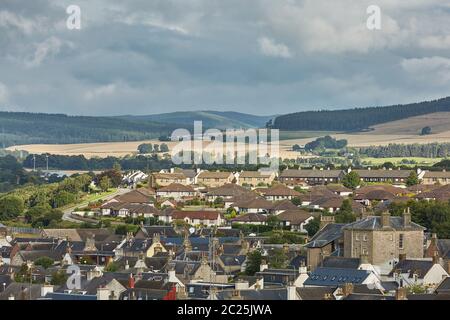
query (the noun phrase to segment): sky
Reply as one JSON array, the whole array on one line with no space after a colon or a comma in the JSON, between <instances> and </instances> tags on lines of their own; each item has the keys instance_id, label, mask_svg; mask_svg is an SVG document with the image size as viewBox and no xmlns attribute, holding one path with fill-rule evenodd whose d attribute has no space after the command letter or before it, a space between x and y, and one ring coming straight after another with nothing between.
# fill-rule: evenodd
<instances>
[{"instance_id":1,"label":"sky","mask_svg":"<svg viewBox=\"0 0 450 320\"><path fill-rule=\"evenodd\" d=\"M32 112L63 113L75 115L112 115L133 114L137 115L194 110L227 110L263 115L271 115L309 110L363 107L423 101L450 96L450 0L136 0L0 0L0 110ZM377 5L381 11L381 30L369 30L366 26L368 5ZM81 10L81 29L69 30L66 24L68 16L66 10L69 5L78 5Z\"/></svg>"}]
</instances>

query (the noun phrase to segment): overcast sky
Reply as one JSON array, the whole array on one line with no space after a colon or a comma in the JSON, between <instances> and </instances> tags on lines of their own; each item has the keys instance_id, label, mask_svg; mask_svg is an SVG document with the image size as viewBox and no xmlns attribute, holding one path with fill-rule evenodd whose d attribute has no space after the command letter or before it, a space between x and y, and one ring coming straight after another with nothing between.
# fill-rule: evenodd
<instances>
[{"instance_id":1,"label":"overcast sky","mask_svg":"<svg viewBox=\"0 0 450 320\"><path fill-rule=\"evenodd\" d=\"M230 110L267 115L309 110L383 105L427 100L450 95L450 0L444 0L145 0L117 1L113 0L0 0L0 110L96 115L149 114L185 110ZM366 26L367 6L377 4L382 12L382 30L369 31ZM81 30L68 30L66 26L66 7L72 3L81 7Z\"/></svg>"}]
</instances>

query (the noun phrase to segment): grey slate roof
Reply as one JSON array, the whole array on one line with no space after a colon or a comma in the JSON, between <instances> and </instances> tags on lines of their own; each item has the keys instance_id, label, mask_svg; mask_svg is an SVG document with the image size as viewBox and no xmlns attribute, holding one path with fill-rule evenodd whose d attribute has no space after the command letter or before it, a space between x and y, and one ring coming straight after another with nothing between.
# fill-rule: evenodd
<instances>
[{"instance_id":1,"label":"grey slate roof","mask_svg":"<svg viewBox=\"0 0 450 320\"><path fill-rule=\"evenodd\" d=\"M369 230L375 230L382 229L381 220L381 216L370 216L366 218L349 224L344 227L344 229ZM405 230L403 223L403 217L396 217L398 216L392 217L391 215L390 220L390 227L399 230ZM424 230L425 228L411 221L411 224L408 230Z\"/></svg>"},{"instance_id":2,"label":"grey slate roof","mask_svg":"<svg viewBox=\"0 0 450 320\"><path fill-rule=\"evenodd\" d=\"M275 288L277 289L272 289L250 290L241 290L239 293L242 300L287 300L287 288ZM217 293L218 300L231 300L233 297L233 290L225 290Z\"/></svg>"},{"instance_id":3,"label":"grey slate roof","mask_svg":"<svg viewBox=\"0 0 450 320\"><path fill-rule=\"evenodd\" d=\"M360 259L358 258L349 258L339 257L329 256L324 258L322 266L328 268L335 268L354 269L358 269L358 268L360 264Z\"/></svg>"},{"instance_id":4,"label":"grey slate roof","mask_svg":"<svg viewBox=\"0 0 450 320\"><path fill-rule=\"evenodd\" d=\"M337 289L330 287L300 287L296 289L299 296L301 300L324 300L327 295L333 300L335 300L335 298L332 294Z\"/></svg>"},{"instance_id":5,"label":"grey slate roof","mask_svg":"<svg viewBox=\"0 0 450 320\"><path fill-rule=\"evenodd\" d=\"M311 239L304 247L311 248L318 248L323 247L328 244L344 236L342 231L346 224L328 224L316 233Z\"/></svg>"},{"instance_id":6,"label":"grey slate roof","mask_svg":"<svg viewBox=\"0 0 450 320\"><path fill-rule=\"evenodd\" d=\"M410 278L412 278L414 274L417 274L419 278L423 278L428 272L434 264L432 261L422 260L418 260L406 259L398 262L394 267L389 274L391 278L395 272L404 273L408 273Z\"/></svg>"},{"instance_id":7,"label":"grey slate roof","mask_svg":"<svg viewBox=\"0 0 450 320\"><path fill-rule=\"evenodd\" d=\"M446 293L446 294L450 293L450 277L447 277L442 281L436 289L436 292L439 294Z\"/></svg>"},{"instance_id":8,"label":"grey slate roof","mask_svg":"<svg viewBox=\"0 0 450 320\"><path fill-rule=\"evenodd\" d=\"M304 286L327 286L336 287L342 285L346 283L361 284L370 274L370 272L365 270L357 270L341 268L331 268L317 267L314 272L310 273L309 278L305 281Z\"/></svg>"}]
</instances>

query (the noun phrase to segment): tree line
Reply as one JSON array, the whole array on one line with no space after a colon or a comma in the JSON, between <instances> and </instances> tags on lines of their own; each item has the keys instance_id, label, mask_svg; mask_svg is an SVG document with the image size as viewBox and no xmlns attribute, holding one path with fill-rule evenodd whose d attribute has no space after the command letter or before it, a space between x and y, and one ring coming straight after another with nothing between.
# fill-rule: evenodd
<instances>
[{"instance_id":1,"label":"tree line","mask_svg":"<svg viewBox=\"0 0 450 320\"><path fill-rule=\"evenodd\" d=\"M282 130L319 130L328 131L332 130L339 131L354 131L366 129L373 125L436 112L441 112L450 111L450 97L446 97L438 100L428 101L410 104L381 107L358 108L342 110L330 110L310 111L294 113L280 116L276 118L273 124L274 128ZM417 132L418 135L422 132Z\"/></svg>"},{"instance_id":2,"label":"tree line","mask_svg":"<svg viewBox=\"0 0 450 320\"><path fill-rule=\"evenodd\" d=\"M359 148L359 154L364 155L370 157L378 158L397 157L417 157L436 158L440 158L447 157L450 153L450 143L430 143L428 144L390 144L386 146L377 146L363 147Z\"/></svg>"},{"instance_id":3,"label":"tree line","mask_svg":"<svg viewBox=\"0 0 450 320\"><path fill-rule=\"evenodd\" d=\"M56 144L69 143L113 142L147 140L170 135L172 131L179 127L174 124L159 123L147 120L131 119L125 119L114 117L99 117L69 116L61 114L26 113L12 112L0 112L0 146L8 147L12 145L46 143Z\"/></svg>"}]
</instances>

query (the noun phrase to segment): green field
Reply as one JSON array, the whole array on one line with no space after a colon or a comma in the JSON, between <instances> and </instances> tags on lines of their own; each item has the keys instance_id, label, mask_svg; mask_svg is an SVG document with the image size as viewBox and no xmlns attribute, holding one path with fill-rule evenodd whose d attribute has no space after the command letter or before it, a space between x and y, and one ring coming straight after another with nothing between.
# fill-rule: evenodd
<instances>
[{"instance_id":1,"label":"green field","mask_svg":"<svg viewBox=\"0 0 450 320\"><path fill-rule=\"evenodd\" d=\"M409 166L422 165L429 166L433 165L438 162L439 162L445 159L443 158L436 158L414 157L398 157L384 158L380 158L364 157L366 158L361 158L361 162L374 165L381 165L386 162L391 162L395 165L411 165ZM403 163L401 162L405 159L409 161L414 161L417 162L413 164Z\"/></svg>"},{"instance_id":2,"label":"green field","mask_svg":"<svg viewBox=\"0 0 450 320\"><path fill-rule=\"evenodd\" d=\"M323 137L327 135L331 135L339 132L333 131L280 131L280 140L302 139L321 137Z\"/></svg>"}]
</instances>

